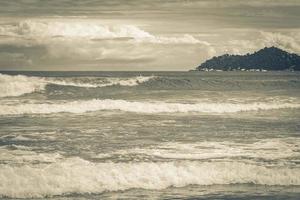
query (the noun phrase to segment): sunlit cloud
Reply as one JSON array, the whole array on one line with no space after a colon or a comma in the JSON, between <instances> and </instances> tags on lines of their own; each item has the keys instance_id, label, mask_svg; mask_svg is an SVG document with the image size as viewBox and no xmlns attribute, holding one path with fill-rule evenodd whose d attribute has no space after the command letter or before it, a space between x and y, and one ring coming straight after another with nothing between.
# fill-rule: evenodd
<instances>
[{"instance_id":1,"label":"sunlit cloud","mask_svg":"<svg viewBox=\"0 0 300 200\"><path fill-rule=\"evenodd\" d=\"M47 22L43 21L39 21L25 20L27 21L22 21L16 24L7 24L0 26L0 34L3 35L10 36L21 37L29 39L42 40L57 38L62 37L65 39L113 39L126 38L131 39L131 42L143 42L165 44L171 44L173 43L178 44L182 43L191 44L200 44L209 45L209 43L205 41L201 41L189 34L185 34L181 36L157 36L150 33L134 25L124 25L112 26L102 25L98 23L89 21L85 22L63 21Z\"/></svg>"}]
</instances>

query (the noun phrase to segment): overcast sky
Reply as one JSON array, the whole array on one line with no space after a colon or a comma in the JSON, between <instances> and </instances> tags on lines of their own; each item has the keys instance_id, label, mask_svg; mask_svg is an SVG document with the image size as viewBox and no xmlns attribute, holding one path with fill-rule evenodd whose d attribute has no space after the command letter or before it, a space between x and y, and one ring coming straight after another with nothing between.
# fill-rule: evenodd
<instances>
[{"instance_id":1,"label":"overcast sky","mask_svg":"<svg viewBox=\"0 0 300 200\"><path fill-rule=\"evenodd\" d=\"M194 68L202 62L209 58L226 53L235 54L242 54L255 51L265 46L276 46L295 53L300 53L300 0L163 0L47 0L0 0L0 70L125 70L188 70Z\"/></svg>"}]
</instances>

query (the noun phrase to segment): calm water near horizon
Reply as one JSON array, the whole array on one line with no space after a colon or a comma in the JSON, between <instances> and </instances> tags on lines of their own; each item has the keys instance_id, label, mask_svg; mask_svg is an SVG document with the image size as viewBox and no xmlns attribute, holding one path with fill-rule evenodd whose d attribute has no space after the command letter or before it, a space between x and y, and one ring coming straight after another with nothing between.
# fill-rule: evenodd
<instances>
[{"instance_id":1,"label":"calm water near horizon","mask_svg":"<svg viewBox=\"0 0 300 200\"><path fill-rule=\"evenodd\" d=\"M27 199L215 199L300 199L300 72L295 72L1 72L0 77L0 199Z\"/></svg>"}]
</instances>

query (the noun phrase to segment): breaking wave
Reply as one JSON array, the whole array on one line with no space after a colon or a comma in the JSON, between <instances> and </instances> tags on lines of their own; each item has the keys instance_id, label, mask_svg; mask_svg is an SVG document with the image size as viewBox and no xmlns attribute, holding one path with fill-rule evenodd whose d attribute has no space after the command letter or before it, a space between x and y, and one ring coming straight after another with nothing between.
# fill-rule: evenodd
<instances>
[{"instance_id":1,"label":"breaking wave","mask_svg":"<svg viewBox=\"0 0 300 200\"><path fill-rule=\"evenodd\" d=\"M102 78L102 80L90 83L88 82L81 82L70 79L63 80L55 78L33 77L22 75L18 75L14 76L10 75L0 74L0 97L15 96L19 96L25 94L34 92L44 90L46 85L49 84L61 85L65 86L84 87L92 88L112 86L116 85L125 86L135 86L139 84L150 80L154 78L154 76L140 76L124 78L116 78L114 77Z\"/></svg>"},{"instance_id":2,"label":"breaking wave","mask_svg":"<svg viewBox=\"0 0 300 200\"><path fill-rule=\"evenodd\" d=\"M135 188L146 189L164 189L171 186L178 187L182 187L193 184L200 185L229 184L245 184L247 183L265 185L300 185L300 168L291 168L283 166L279 167L267 167L239 162L209 162L189 161L167 162L114 163L94 163L78 158L70 158L49 164L42 164L22 166L4 165L0 166L0 176L1 180L0 189L0 196L4 197L21 198L40 197L78 193L101 193L107 191L117 191Z\"/></svg>"},{"instance_id":3,"label":"breaking wave","mask_svg":"<svg viewBox=\"0 0 300 200\"><path fill-rule=\"evenodd\" d=\"M117 110L129 112L144 113L160 113L191 112L214 113L232 113L246 111L273 110L272 109L300 108L300 104L292 103L284 103L280 102L276 103L242 103L238 104L230 103L199 103L191 104L177 103L155 102L143 102L120 100L115 100L107 99L103 100L97 99L81 101L46 103L28 103L13 105L0 105L0 115L7 115L30 114L45 114L65 112L72 113L82 113L94 111L105 110Z\"/></svg>"},{"instance_id":4,"label":"breaking wave","mask_svg":"<svg viewBox=\"0 0 300 200\"><path fill-rule=\"evenodd\" d=\"M47 83L42 80L42 79L35 77L29 77L21 75L12 76L8 75L0 74L0 97L15 96L19 96L24 94L42 90L44 89Z\"/></svg>"},{"instance_id":5,"label":"breaking wave","mask_svg":"<svg viewBox=\"0 0 300 200\"><path fill-rule=\"evenodd\" d=\"M219 159L235 159L244 160L248 162L253 161L264 160L266 165L268 160L268 164L272 164L275 162L281 162L285 164L294 164L298 160L292 158L300 158L300 138L294 137L288 137L286 138L278 138L262 139L258 141L252 142L248 140L242 143L241 142L223 141L205 141L189 143L172 142L168 142L157 145L128 149L114 150L111 152L98 154L93 157L98 158L110 159L114 157L119 157L132 156L138 154L141 159L141 155L148 156L152 159L154 158L173 159L190 159L194 160Z\"/></svg>"}]
</instances>

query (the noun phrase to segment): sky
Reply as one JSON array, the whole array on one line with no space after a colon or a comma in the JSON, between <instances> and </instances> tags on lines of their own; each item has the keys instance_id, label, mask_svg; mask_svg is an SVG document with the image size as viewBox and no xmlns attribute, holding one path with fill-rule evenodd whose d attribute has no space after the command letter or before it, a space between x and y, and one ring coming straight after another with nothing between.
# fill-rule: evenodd
<instances>
[{"instance_id":1,"label":"sky","mask_svg":"<svg viewBox=\"0 0 300 200\"><path fill-rule=\"evenodd\" d=\"M227 53L232 54L240 54L251 53L267 46L275 46L290 52L300 54L300 0L294 0L140 0L0 0L0 70L13 70L84 71L88 70L99 71L184 71L193 69L209 58Z\"/></svg>"}]
</instances>

